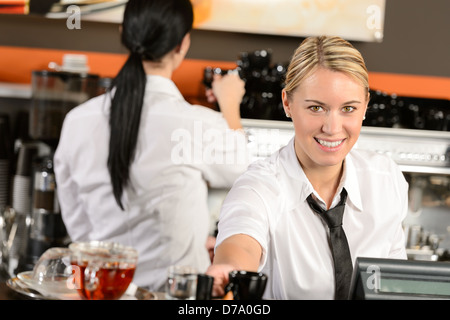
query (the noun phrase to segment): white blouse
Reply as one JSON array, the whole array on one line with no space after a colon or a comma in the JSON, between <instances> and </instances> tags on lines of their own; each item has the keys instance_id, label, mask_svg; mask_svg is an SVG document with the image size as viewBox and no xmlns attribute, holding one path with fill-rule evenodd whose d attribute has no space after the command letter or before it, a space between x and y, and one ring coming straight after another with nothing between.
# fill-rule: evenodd
<instances>
[{"instance_id":1,"label":"white blouse","mask_svg":"<svg viewBox=\"0 0 450 320\"><path fill-rule=\"evenodd\" d=\"M306 199L311 192L324 203L305 175L296 157L293 139L288 144L270 157L251 164L248 170L236 182L225 200L220 214L219 229L216 247L226 238L235 234L247 234L258 241L263 251L259 270L267 274L269 279L264 298L273 299L334 299L334 274L332 256L329 245L327 225L308 207ZM343 225L349 244L354 265L356 257L406 258L405 243L402 222L408 212L408 185L397 165L388 156L353 149L346 157L343 177L332 205L333 208L340 199L340 192L344 186L348 193L343 220Z\"/></svg>"},{"instance_id":2,"label":"white blouse","mask_svg":"<svg viewBox=\"0 0 450 320\"><path fill-rule=\"evenodd\" d=\"M167 267L172 264L189 265L204 273L210 263L205 244L210 228L207 200L208 187L230 188L235 179L247 168L249 159L246 149L246 137L242 132L229 129L221 113L201 106L192 105L185 101L172 80L157 76L147 76L147 83L135 158L130 171L130 186L124 190L123 200L125 211L121 211L113 196L107 164L109 137L109 118L110 98L104 95L95 98L71 110L65 118L59 144L54 159L58 194L64 222L72 241L98 240L113 241L135 247L139 253L139 260L133 282L140 286L162 291L167 277Z\"/></svg>"}]
</instances>

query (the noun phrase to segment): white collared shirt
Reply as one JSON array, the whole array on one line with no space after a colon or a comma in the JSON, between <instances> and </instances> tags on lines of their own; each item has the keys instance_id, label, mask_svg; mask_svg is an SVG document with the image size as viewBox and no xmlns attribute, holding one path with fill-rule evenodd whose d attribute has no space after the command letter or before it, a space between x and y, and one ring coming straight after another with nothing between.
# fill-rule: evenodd
<instances>
[{"instance_id":1,"label":"white collared shirt","mask_svg":"<svg viewBox=\"0 0 450 320\"><path fill-rule=\"evenodd\" d=\"M332 256L329 245L327 225L308 206L306 199L311 192L320 199L305 175L297 159L293 139L288 144L270 157L251 164L248 170L235 183L224 202L220 216L216 247L225 239L234 234L247 234L258 241L263 251L259 269L268 275L268 285L265 292L265 297L271 299L334 299L334 275ZM406 216L408 208L408 185L397 165L388 156L353 149L346 157L343 177L331 207L338 203L340 192L344 186L348 193L343 222L352 257L353 266L357 257L377 257L406 259L405 244L402 222Z\"/></svg>"},{"instance_id":2,"label":"white collared shirt","mask_svg":"<svg viewBox=\"0 0 450 320\"><path fill-rule=\"evenodd\" d=\"M222 114L202 106L191 105L184 99L172 80L157 76L148 76L135 158L130 169L130 186L124 190L123 203L126 211L121 211L113 196L107 164L109 145L109 118L110 98L104 95L97 97L70 111L65 118L59 144L55 156L55 170L58 194L64 222L72 241L100 240L113 241L135 247L139 253L139 262L133 281L138 285L157 291L163 290L167 275L167 267L172 264L187 265L197 268L199 272L204 272L211 262L205 246L210 227L207 199L208 187L230 188L235 179L247 169L249 156L246 150L246 138L243 132L230 130Z\"/></svg>"}]
</instances>

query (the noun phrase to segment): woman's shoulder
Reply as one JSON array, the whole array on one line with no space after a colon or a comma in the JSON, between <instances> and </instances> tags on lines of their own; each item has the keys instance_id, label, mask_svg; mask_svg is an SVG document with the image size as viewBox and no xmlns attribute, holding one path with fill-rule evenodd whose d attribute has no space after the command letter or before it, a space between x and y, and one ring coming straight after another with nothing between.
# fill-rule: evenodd
<instances>
[{"instance_id":1,"label":"woman's shoulder","mask_svg":"<svg viewBox=\"0 0 450 320\"><path fill-rule=\"evenodd\" d=\"M368 170L376 172L390 173L394 171L400 171L398 164L387 154L369 150L354 148L349 154L351 160L353 164L357 170Z\"/></svg>"},{"instance_id":2,"label":"woman's shoulder","mask_svg":"<svg viewBox=\"0 0 450 320\"><path fill-rule=\"evenodd\" d=\"M107 94L103 94L92 98L84 102L70 110L66 115L66 119L70 120L74 120L80 118L89 118L96 114L100 114L104 115L105 112L110 104L110 100Z\"/></svg>"},{"instance_id":3,"label":"woman's shoulder","mask_svg":"<svg viewBox=\"0 0 450 320\"><path fill-rule=\"evenodd\" d=\"M215 125L219 122L224 122L225 120L220 111L217 111L210 107L197 104L193 104L188 101L182 96L174 95L170 96L168 95L164 97L160 96L153 96L148 102L151 106L149 116L160 115L169 115L175 119L182 119L183 122L191 122L200 120L205 123L211 123L211 125Z\"/></svg>"},{"instance_id":4,"label":"woman's shoulder","mask_svg":"<svg viewBox=\"0 0 450 320\"><path fill-rule=\"evenodd\" d=\"M191 104L187 102L186 101L187 105L186 111L191 114L194 118L196 118L200 117L205 119L209 119L212 121L224 120L222 115L221 112L207 106L196 104Z\"/></svg>"},{"instance_id":5,"label":"woman's shoulder","mask_svg":"<svg viewBox=\"0 0 450 320\"><path fill-rule=\"evenodd\" d=\"M277 152L266 158L258 159L251 162L246 171L236 180L235 185L245 185L250 187L254 189L261 189L261 188L274 190L279 188L280 183L279 179L280 175L279 152Z\"/></svg>"}]
</instances>

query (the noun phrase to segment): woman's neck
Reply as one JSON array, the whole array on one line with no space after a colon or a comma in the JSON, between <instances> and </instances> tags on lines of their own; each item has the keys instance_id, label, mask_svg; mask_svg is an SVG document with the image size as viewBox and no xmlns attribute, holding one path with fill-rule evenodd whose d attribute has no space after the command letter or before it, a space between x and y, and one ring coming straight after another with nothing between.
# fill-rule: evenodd
<instances>
[{"instance_id":1,"label":"woman's neck","mask_svg":"<svg viewBox=\"0 0 450 320\"><path fill-rule=\"evenodd\" d=\"M167 78L171 79L172 75L174 71L179 65L182 62L177 60L179 60L179 55L177 55L174 50L165 55L158 61L143 61L143 65L146 75L158 75Z\"/></svg>"},{"instance_id":2,"label":"woman's neck","mask_svg":"<svg viewBox=\"0 0 450 320\"><path fill-rule=\"evenodd\" d=\"M314 189L326 203L327 208L331 207L332 202L340 183L342 177L344 164L343 163L333 166L326 167L312 166L305 166L299 159L299 162L306 176L311 183Z\"/></svg>"},{"instance_id":3,"label":"woman's neck","mask_svg":"<svg viewBox=\"0 0 450 320\"><path fill-rule=\"evenodd\" d=\"M181 53L180 49L176 48L169 52L165 55L158 61L143 61L143 65L146 75L158 75L166 78L171 79L174 71L178 68L184 59L185 53Z\"/></svg>"},{"instance_id":4,"label":"woman's neck","mask_svg":"<svg viewBox=\"0 0 450 320\"><path fill-rule=\"evenodd\" d=\"M148 75L156 75L164 77L170 79L172 78L173 71L169 64L165 64L164 62L158 62L144 61L143 64L145 73Z\"/></svg>"}]
</instances>

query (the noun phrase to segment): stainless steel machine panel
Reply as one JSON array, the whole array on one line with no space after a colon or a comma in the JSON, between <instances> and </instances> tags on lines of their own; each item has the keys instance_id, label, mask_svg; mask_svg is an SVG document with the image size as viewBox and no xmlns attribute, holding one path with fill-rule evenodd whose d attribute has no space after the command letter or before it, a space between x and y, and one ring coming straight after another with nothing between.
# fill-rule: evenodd
<instances>
[{"instance_id":1,"label":"stainless steel machine panel","mask_svg":"<svg viewBox=\"0 0 450 320\"><path fill-rule=\"evenodd\" d=\"M440 173L445 174L450 174L450 132L406 129L387 128L367 127L363 127L360 137L355 148L370 150L388 154L395 162L399 164L404 172Z\"/></svg>"},{"instance_id":2,"label":"stainless steel machine panel","mask_svg":"<svg viewBox=\"0 0 450 320\"><path fill-rule=\"evenodd\" d=\"M294 130L292 122L282 121L247 119L243 119L242 122L243 126L248 138L248 146L252 160L255 160L269 156L280 148L286 145L294 136Z\"/></svg>"}]
</instances>

